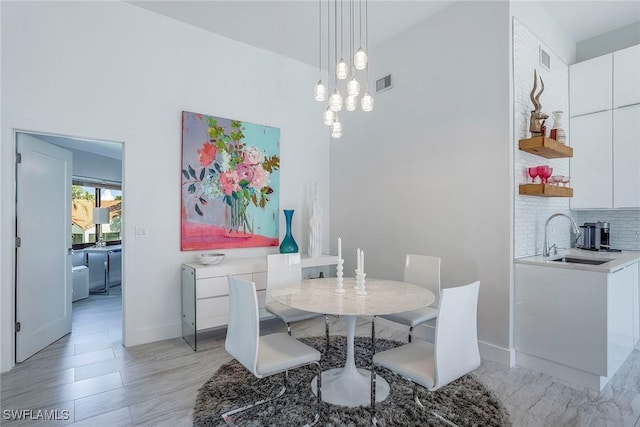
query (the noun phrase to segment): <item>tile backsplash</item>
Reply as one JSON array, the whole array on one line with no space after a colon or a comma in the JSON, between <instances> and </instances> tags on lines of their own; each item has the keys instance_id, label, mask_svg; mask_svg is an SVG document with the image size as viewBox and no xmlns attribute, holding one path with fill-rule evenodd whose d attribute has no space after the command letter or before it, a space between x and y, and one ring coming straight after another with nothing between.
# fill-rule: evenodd
<instances>
[{"instance_id":1,"label":"tile backsplash","mask_svg":"<svg viewBox=\"0 0 640 427\"><path fill-rule=\"evenodd\" d=\"M585 222L605 221L610 223L610 243L613 248L628 250L640 250L640 210L590 210L586 211L573 211L572 215L577 221L580 226Z\"/></svg>"}]
</instances>

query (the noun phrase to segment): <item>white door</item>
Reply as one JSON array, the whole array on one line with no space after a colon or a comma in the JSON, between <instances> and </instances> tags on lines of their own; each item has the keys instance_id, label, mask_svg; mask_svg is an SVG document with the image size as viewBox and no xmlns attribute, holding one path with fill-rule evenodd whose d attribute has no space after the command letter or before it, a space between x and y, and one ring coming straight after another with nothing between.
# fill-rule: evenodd
<instances>
[{"instance_id":1,"label":"white door","mask_svg":"<svg viewBox=\"0 0 640 427\"><path fill-rule=\"evenodd\" d=\"M17 197L16 201L17 223L17 236L20 240L16 258L16 320L21 327L16 333L16 362L21 362L61 337L71 332L72 283L71 278L71 194L72 152L41 141L28 134L17 133L17 151L21 156L21 162L16 165Z\"/></svg>"}]
</instances>

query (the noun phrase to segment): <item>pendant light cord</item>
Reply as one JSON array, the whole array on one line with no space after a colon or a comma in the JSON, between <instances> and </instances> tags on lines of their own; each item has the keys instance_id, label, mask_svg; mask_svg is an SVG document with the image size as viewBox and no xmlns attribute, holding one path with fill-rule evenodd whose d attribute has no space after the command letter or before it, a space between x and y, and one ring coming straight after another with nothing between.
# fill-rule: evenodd
<instances>
[{"instance_id":1,"label":"pendant light cord","mask_svg":"<svg viewBox=\"0 0 640 427\"><path fill-rule=\"evenodd\" d=\"M365 23L366 27L365 38L365 48L368 56L370 56L370 53L368 47L368 0L365 0ZM366 76L367 82L366 87L368 93L369 85L369 61L367 61L366 70Z\"/></svg>"},{"instance_id":2,"label":"pendant light cord","mask_svg":"<svg viewBox=\"0 0 640 427\"><path fill-rule=\"evenodd\" d=\"M343 30L344 29L343 24L343 0L340 0L340 31L341 51L341 60L344 56L344 50L343 43L344 39Z\"/></svg>"},{"instance_id":3,"label":"pendant light cord","mask_svg":"<svg viewBox=\"0 0 640 427\"><path fill-rule=\"evenodd\" d=\"M321 4L322 0L318 0L319 12L318 17L319 15L319 69L319 79L321 82L322 67L321 69L322 53L322 22L321 24L322 16L322 8Z\"/></svg>"},{"instance_id":4,"label":"pendant light cord","mask_svg":"<svg viewBox=\"0 0 640 427\"><path fill-rule=\"evenodd\" d=\"M337 66L337 0L334 0L334 62ZM337 91L337 72L334 72L334 80Z\"/></svg>"}]
</instances>

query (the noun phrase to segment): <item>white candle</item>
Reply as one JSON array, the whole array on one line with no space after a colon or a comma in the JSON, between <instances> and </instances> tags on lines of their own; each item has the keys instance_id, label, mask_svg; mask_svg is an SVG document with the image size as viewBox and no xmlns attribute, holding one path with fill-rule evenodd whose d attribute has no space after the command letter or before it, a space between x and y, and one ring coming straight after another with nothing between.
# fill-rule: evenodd
<instances>
[{"instance_id":1,"label":"white candle","mask_svg":"<svg viewBox=\"0 0 640 427\"><path fill-rule=\"evenodd\" d=\"M341 241L341 237L338 237L338 259L342 259Z\"/></svg>"},{"instance_id":2,"label":"white candle","mask_svg":"<svg viewBox=\"0 0 640 427\"><path fill-rule=\"evenodd\" d=\"M356 270L359 271L360 271L360 260L361 262L360 255L360 248L357 248L356 259L357 260L356 265Z\"/></svg>"},{"instance_id":3,"label":"white candle","mask_svg":"<svg viewBox=\"0 0 640 427\"><path fill-rule=\"evenodd\" d=\"M364 250L361 250L360 253L361 258L360 267L360 272L364 274Z\"/></svg>"}]
</instances>

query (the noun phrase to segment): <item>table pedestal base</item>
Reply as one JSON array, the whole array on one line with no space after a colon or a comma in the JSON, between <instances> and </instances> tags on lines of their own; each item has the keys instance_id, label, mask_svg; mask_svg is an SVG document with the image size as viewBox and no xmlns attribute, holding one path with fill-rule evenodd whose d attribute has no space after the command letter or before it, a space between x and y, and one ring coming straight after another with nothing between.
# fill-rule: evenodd
<instances>
[{"instance_id":1,"label":"table pedestal base","mask_svg":"<svg viewBox=\"0 0 640 427\"><path fill-rule=\"evenodd\" d=\"M356 407L361 405L370 406L371 392L370 384L371 380L370 371L366 369L346 370L343 368L338 368L325 371L322 374L322 400L331 404L350 407ZM387 398L390 390L389 385L385 379L378 374L376 377L376 401L380 402ZM313 378L311 385L313 391L317 396L317 377Z\"/></svg>"}]
</instances>

